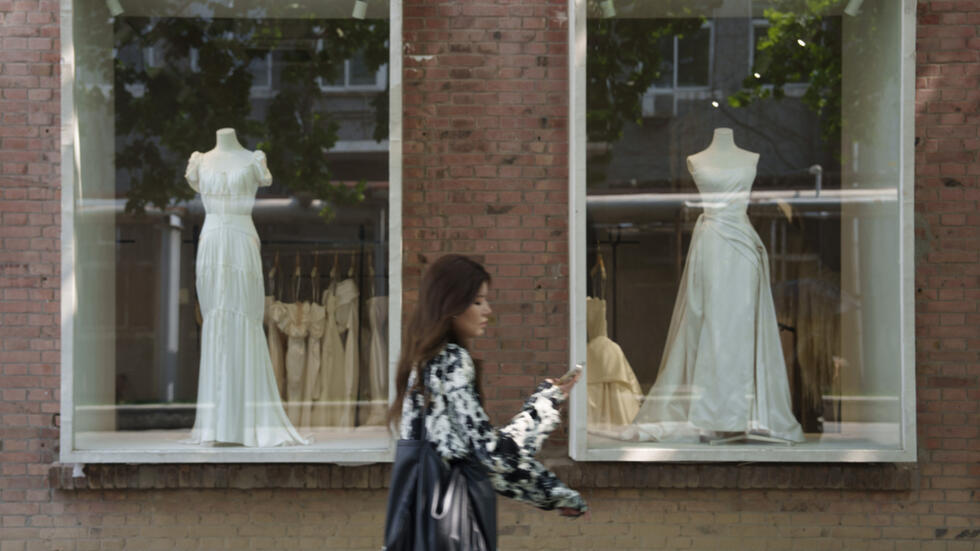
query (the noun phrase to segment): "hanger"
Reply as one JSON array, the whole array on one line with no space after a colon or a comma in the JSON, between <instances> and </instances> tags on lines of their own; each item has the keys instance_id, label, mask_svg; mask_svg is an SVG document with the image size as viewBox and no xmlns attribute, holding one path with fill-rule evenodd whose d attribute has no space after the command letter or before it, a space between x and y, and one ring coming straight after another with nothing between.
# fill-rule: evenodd
<instances>
[{"instance_id":1,"label":"hanger","mask_svg":"<svg viewBox=\"0 0 980 551\"><path fill-rule=\"evenodd\" d=\"M293 301L298 304L299 301L299 296L301 281L301 263L300 254L296 253L296 260L295 267L293 275Z\"/></svg>"},{"instance_id":2,"label":"hanger","mask_svg":"<svg viewBox=\"0 0 980 551\"><path fill-rule=\"evenodd\" d=\"M320 284L319 271L319 251L314 251L314 257L313 266L310 273L311 281L312 302L316 302L318 300Z\"/></svg>"},{"instance_id":3,"label":"hanger","mask_svg":"<svg viewBox=\"0 0 980 551\"><path fill-rule=\"evenodd\" d=\"M353 278L356 259L355 256L355 252L351 251L350 256L350 266L347 275L348 278Z\"/></svg>"},{"instance_id":4,"label":"hanger","mask_svg":"<svg viewBox=\"0 0 980 551\"><path fill-rule=\"evenodd\" d=\"M604 300L607 275L603 257L598 240L596 242L596 247L597 261L590 271L590 278L591 276L594 280L598 274L599 278L599 285L595 285L595 281L593 281L594 290L597 294L597 297Z\"/></svg>"},{"instance_id":5,"label":"hanger","mask_svg":"<svg viewBox=\"0 0 980 551\"><path fill-rule=\"evenodd\" d=\"M279 298L276 286L276 277L279 266L279 252L277 251L274 258L273 264L267 275L269 290L275 301Z\"/></svg>"}]
</instances>

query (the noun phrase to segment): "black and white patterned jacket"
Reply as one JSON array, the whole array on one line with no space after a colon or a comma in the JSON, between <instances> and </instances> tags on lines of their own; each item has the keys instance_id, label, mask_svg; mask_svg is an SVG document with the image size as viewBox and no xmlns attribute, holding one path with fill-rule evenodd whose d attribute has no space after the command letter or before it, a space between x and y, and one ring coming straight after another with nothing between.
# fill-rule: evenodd
<instances>
[{"instance_id":1,"label":"black and white patterned jacket","mask_svg":"<svg viewBox=\"0 0 980 551\"><path fill-rule=\"evenodd\" d=\"M449 344L428 364L426 384L431 396L430 409L425 418L427 438L445 460L460 459L472 453L488 470L492 485L501 495L523 501L545 510L565 507L584 511L587 507L579 493L569 488L534 457L547 436L560 422L559 405L566 397L556 385L544 381L525 402L521 411L503 428L494 428L481 405L475 386L475 368L469 353L459 345ZM418 439L422 433L420 419L424 401L421 390L414 389L416 377L414 370L409 377L399 430L401 439Z\"/></svg>"}]
</instances>

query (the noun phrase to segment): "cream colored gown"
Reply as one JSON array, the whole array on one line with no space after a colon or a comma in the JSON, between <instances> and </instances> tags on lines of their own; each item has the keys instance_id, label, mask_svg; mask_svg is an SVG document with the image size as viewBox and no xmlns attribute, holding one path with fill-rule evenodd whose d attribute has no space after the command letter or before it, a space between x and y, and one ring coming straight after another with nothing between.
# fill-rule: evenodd
<instances>
[{"instance_id":1,"label":"cream colored gown","mask_svg":"<svg viewBox=\"0 0 980 551\"><path fill-rule=\"evenodd\" d=\"M258 186L271 185L272 177L267 168L264 153L255 151L251 161L234 170L216 170L209 166L206 156L196 152L191 156L185 176L191 187L200 193L206 212L196 259L196 286L203 318L197 411L190 441L196 443L229 443L260 447L309 443L296 432L283 409L262 324L264 315L264 288L258 236L250 215Z\"/></svg>"},{"instance_id":2,"label":"cream colored gown","mask_svg":"<svg viewBox=\"0 0 980 551\"><path fill-rule=\"evenodd\" d=\"M369 391L368 396L370 400L367 418L364 424L369 425L384 425L387 411L388 389L388 296L379 296L368 299L366 307L369 321L370 333L368 368Z\"/></svg>"},{"instance_id":3,"label":"cream colored gown","mask_svg":"<svg viewBox=\"0 0 980 551\"><path fill-rule=\"evenodd\" d=\"M307 355L306 343L309 329L310 302L281 304L282 308L275 308L274 313L276 321L280 329L287 339L287 343L285 359L286 379L286 412L289 418L295 425L299 426L302 419L302 410L304 375L306 367Z\"/></svg>"},{"instance_id":4,"label":"cream colored gown","mask_svg":"<svg viewBox=\"0 0 980 551\"><path fill-rule=\"evenodd\" d=\"M285 379L284 347L283 338L273 317L273 313L277 301L271 296L266 296L265 299L264 321L266 330L270 359L280 398L285 399L286 384Z\"/></svg>"},{"instance_id":5,"label":"cream colored gown","mask_svg":"<svg viewBox=\"0 0 980 551\"><path fill-rule=\"evenodd\" d=\"M619 345L607 337L606 306L605 300L589 297L587 301L587 330L589 341L587 347L588 385L588 424L590 428L614 430L632 422L639 410L642 390L633 370Z\"/></svg>"}]
</instances>

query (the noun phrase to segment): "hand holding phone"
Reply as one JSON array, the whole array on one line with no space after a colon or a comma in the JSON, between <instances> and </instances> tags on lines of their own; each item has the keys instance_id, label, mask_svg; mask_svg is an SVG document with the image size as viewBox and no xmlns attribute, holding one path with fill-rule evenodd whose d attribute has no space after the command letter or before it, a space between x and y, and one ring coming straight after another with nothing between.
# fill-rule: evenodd
<instances>
[{"instance_id":1,"label":"hand holding phone","mask_svg":"<svg viewBox=\"0 0 980 551\"><path fill-rule=\"evenodd\" d=\"M567 384L573 381L577 376L581 374L584 368L584 364L580 363L576 363L575 365L570 368L568 372L567 372L558 379L556 383L559 387Z\"/></svg>"}]
</instances>

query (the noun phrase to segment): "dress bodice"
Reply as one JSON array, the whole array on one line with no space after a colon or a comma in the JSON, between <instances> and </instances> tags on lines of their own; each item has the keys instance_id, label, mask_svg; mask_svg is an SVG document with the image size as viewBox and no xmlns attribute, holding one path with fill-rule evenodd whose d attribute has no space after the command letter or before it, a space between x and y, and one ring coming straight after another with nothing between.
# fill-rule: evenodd
<instances>
[{"instance_id":1,"label":"dress bodice","mask_svg":"<svg viewBox=\"0 0 980 551\"><path fill-rule=\"evenodd\" d=\"M590 341L596 337L607 336L606 305L605 300L588 296L587 301L587 339Z\"/></svg>"},{"instance_id":2,"label":"dress bodice","mask_svg":"<svg viewBox=\"0 0 980 551\"><path fill-rule=\"evenodd\" d=\"M689 164L690 171L703 201L704 213L710 216L719 216L737 218L743 218L746 211L751 190L756 174L756 167L754 163L734 167L696 166Z\"/></svg>"},{"instance_id":3,"label":"dress bodice","mask_svg":"<svg viewBox=\"0 0 980 551\"><path fill-rule=\"evenodd\" d=\"M192 188L200 193L207 214L250 215L253 207L258 187L272 185L272 176L267 167L266 157L262 151L253 151L249 161L231 169L219 169L210 162L206 154L195 152L190 157L185 177Z\"/></svg>"}]
</instances>

